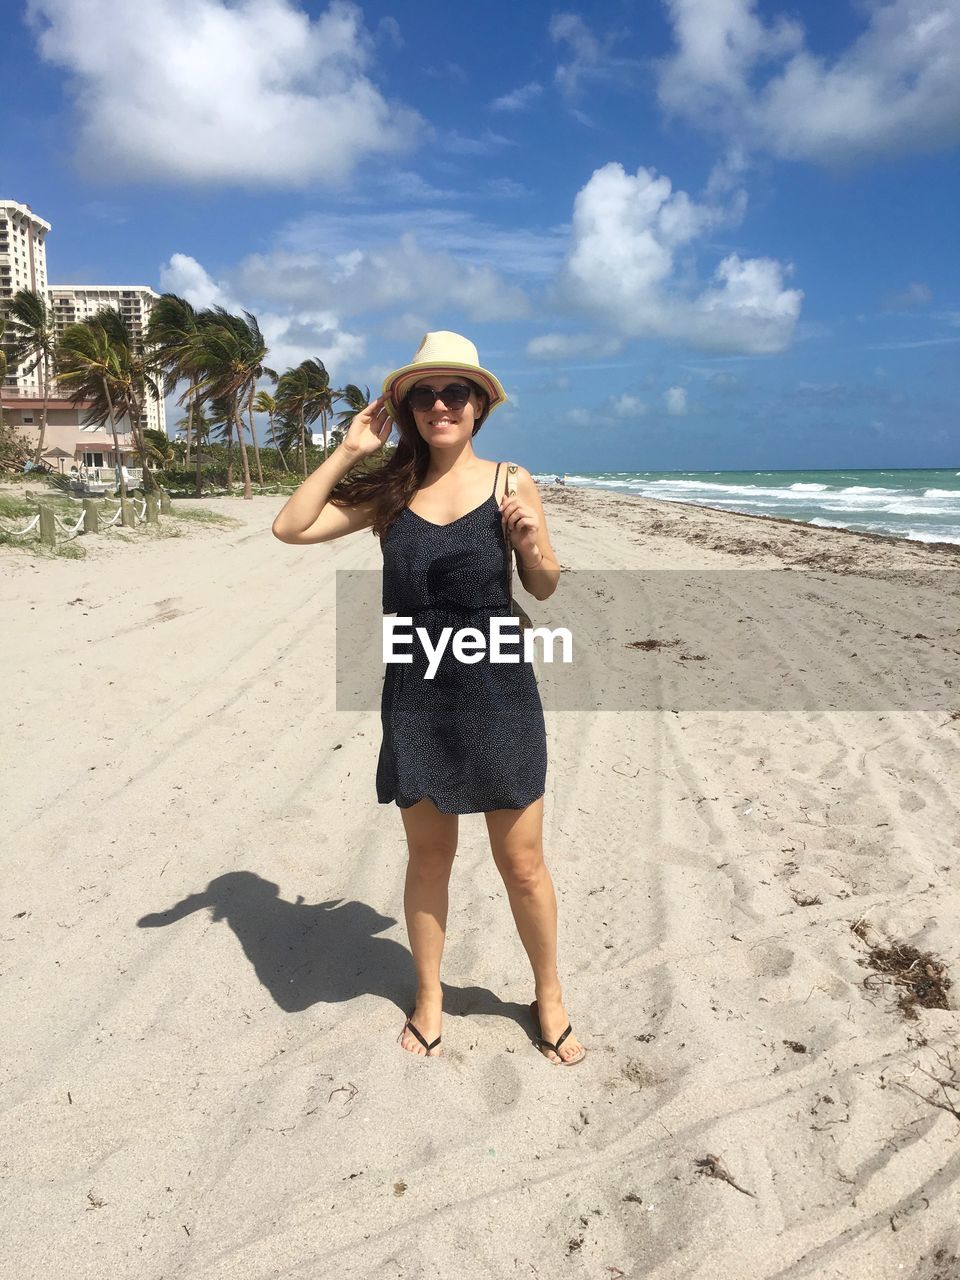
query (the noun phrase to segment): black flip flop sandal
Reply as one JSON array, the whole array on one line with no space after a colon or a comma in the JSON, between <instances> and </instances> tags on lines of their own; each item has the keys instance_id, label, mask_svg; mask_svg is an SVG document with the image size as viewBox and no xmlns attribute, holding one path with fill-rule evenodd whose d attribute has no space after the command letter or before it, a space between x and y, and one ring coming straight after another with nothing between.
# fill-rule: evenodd
<instances>
[{"instance_id":1,"label":"black flip flop sandal","mask_svg":"<svg viewBox=\"0 0 960 1280\"><path fill-rule=\"evenodd\" d=\"M536 1032L535 1040L538 1051L547 1048L557 1054L560 1062L553 1062L549 1059L550 1064L556 1066L571 1066L576 1065L583 1061L586 1056L585 1047L579 1057L568 1061L563 1059L559 1053L559 1049L563 1042L572 1032L572 1024L568 1024L567 1028L560 1036L555 1044L550 1042L542 1037L542 1028L539 1020L538 1001L533 1001L530 1006Z\"/></svg>"},{"instance_id":2,"label":"black flip flop sandal","mask_svg":"<svg viewBox=\"0 0 960 1280\"><path fill-rule=\"evenodd\" d=\"M409 1028L428 1053L441 1043L441 1036L438 1036L430 1045L409 1018L412 1018L412 1012L405 1025L405 1029Z\"/></svg>"}]
</instances>

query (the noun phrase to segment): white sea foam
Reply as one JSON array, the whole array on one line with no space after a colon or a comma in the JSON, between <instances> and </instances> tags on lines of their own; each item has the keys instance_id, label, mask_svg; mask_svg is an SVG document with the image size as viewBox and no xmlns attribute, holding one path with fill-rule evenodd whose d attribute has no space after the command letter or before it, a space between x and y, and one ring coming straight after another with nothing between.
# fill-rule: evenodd
<instances>
[{"instance_id":1,"label":"white sea foam","mask_svg":"<svg viewBox=\"0 0 960 1280\"><path fill-rule=\"evenodd\" d=\"M960 545L960 530L933 531L914 530L907 530L905 536L909 539L926 543L937 542L942 542Z\"/></svg>"},{"instance_id":2,"label":"white sea foam","mask_svg":"<svg viewBox=\"0 0 960 1280\"><path fill-rule=\"evenodd\" d=\"M924 506L908 500L906 501L894 502L887 504L880 509L891 514L898 514L914 516L921 515L943 516L956 514L955 508L941 506Z\"/></svg>"},{"instance_id":3,"label":"white sea foam","mask_svg":"<svg viewBox=\"0 0 960 1280\"><path fill-rule=\"evenodd\" d=\"M675 503L686 503L752 515L796 519L821 527L878 533L927 542L960 542L960 489L914 489L915 479L909 472L867 472L861 478L891 483L870 484L844 483L858 481L862 476L854 470L836 473L831 483L789 480L790 473L762 472L745 473L722 480L723 472L639 473L609 471L595 475L567 474L568 483L629 493ZM545 475L542 480L551 483L554 477Z\"/></svg>"}]
</instances>

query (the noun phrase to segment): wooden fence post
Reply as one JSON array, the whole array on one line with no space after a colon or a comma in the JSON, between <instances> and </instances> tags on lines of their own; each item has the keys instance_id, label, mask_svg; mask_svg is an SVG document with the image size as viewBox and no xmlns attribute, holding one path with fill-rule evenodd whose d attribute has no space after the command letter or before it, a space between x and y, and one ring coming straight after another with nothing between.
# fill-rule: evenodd
<instances>
[{"instance_id":1,"label":"wooden fence post","mask_svg":"<svg viewBox=\"0 0 960 1280\"><path fill-rule=\"evenodd\" d=\"M159 523L159 501L157 493L150 493L145 496L146 509L145 513L146 523L155 524Z\"/></svg>"},{"instance_id":2,"label":"wooden fence post","mask_svg":"<svg viewBox=\"0 0 960 1280\"><path fill-rule=\"evenodd\" d=\"M133 503L130 499L121 499L121 522L122 526L131 528L135 527L135 513Z\"/></svg>"},{"instance_id":3,"label":"wooden fence post","mask_svg":"<svg viewBox=\"0 0 960 1280\"><path fill-rule=\"evenodd\" d=\"M97 500L90 498L83 498L83 514L84 518L83 527L84 534L91 533L99 533L99 526L100 504Z\"/></svg>"},{"instance_id":4,"label":"wooden fence post","mask_svg":"<svg viewBox=\"0 0 960 1280\"><path fill-rule=\"evenodd\" d=\"M171 500L169 494L165 489L160 489L160 514L165 515L171 513Z\"/></svg>"},{"instance_id":5,"label":"wooden fence post","mask_svg":"<svg viewBox=\"0 0 960 1280\"><path fill-rule=\"evenodd\" d=\"M55 513L53 508L44 502L39 502L39 526L40 540L42 544L51 547L56 545L56 536Z\"/></svg>"}]
</instances>

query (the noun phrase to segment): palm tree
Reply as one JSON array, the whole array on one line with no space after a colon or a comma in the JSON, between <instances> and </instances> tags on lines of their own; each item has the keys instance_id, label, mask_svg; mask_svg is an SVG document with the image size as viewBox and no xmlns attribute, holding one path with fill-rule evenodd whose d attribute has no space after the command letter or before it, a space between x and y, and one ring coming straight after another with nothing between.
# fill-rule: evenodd
<instances>
[{"instance_id":1,"label":"palm tree","mask_svg":"<svg viewBox=\"0 0 960 1280\"><path fill-rule=\"evenodd\" d=\"M119 476L121 497L125 499L127 495L116 425L116 410L126 376L121 364L121 355L96 316L66 327L60 339L57 350L58 381L74 404L84 401L90 402L84 420L101 425L109 420Z\"/></svg>"},{"instance_id":2,"label":"palm tree","mask_svg":"<svg viewBox=\"0 0 960 1280\"><path fill-rule=\"evenodd\" d=\"M149 466L149 462L153 461L161 470L177 461L177 451L174 444L162 430L146 428L143 432L143 439L146 453L141 459L141 463L145 468Z\"/></svg>"},{"instance_id":3,"label":"palm tree","mask_svg":"<svg viewBox=\"0 0 960 1280\"><path fill-rule=\"evenodd\" d=\"M309 395L308 379L302 365L286 370L278 379L276 399L279 410L283 420L283 436L289 448L294 437L297 441L302 459L302 468L304 479L307 475L305 428L306 420L306 406Z\"/></svg>"},{"instance_id":4,"label":"palm tree","mask_svg":"<svg viewBox=\"0 0 960 1280\"><path fill-rule=\"evenodd\" d=\"M161 393L157 378L159 373L154 352L129 327L119 311L106 306L88 320L99 325L105 332L116 353L120 379L118 386L117 404L123 408L130 423L136 453L143 459L148 453L143 434L146 402L148 395L157 401ZM157 487L149 467L144 467L144 489L149 492Z\"/></svg>"},{"instance_id":5,"label":"palm tree","mask_svg":"<svg viewBox=\"0 0 960 1280\"><path fill-rule=\"evenodd\" d=\"M324 457L327 452L327 426L328 416L333 412L333 404L336 393L331 386L328 372L320 359L309 359L301 363L300 368L305 371L308 388L308 393L305 411L307 422L312 423L320 419L323 443Z\"/></svg>"},{"instance_id":6,"label":"palm tree","mask_svg":"<svg viewBox=\"0 0 960 1280\"><path fill-rule=\"evenodd\" d=\"M232 492L233 476L233 445L235 422L234 408L231 400L225 397L208 400L209 416L209 438L227 442L227 490Z\"/></svg>"},{"instance_id":7,"label":"palm tree","mask_svg":"<svg viewBox=\"0 0 960 1280\"><path fill-rule=\"evenodd\" d=\"M39 436L33 459L35 464L39 463L43 450L47 419L50 379L55 370L56 334L53 316L43 296L37 291L24 289L17 292L8 307L7 315L14 333L13 360L19 365L24 365L23 373L28 375L39 368L40 374L42 408Z\"/></svg>"},{"instance_id":8,"label":"palm tree","mask_svg":"<svg viewBox=\"0 0 960 1280\"><path fill-rule=\"evenodd\" d=\"M343 389L334 393L335 399L346 404L346 408L338 412L336 419L336 426L331 433L331 444L335 446L340 444L354 416L368 405L371 397L369 386L361 390L356 384L347 384Z\"/></svg>"},{"instance_id":9,"label":"palm tree","mask_svg":"<svg viewBox=\"0 0 960 1280\"><path fill-rule=\"evenodd\" d=\"M278 447L275 426L275 421L279 411L276 398L269 392L262 390L256 393L253 402L254 412L267 414L269 422L269 437L271 445L277 448L281 462L285 470L289 470L282 449Z\"/></svg>"},{"instance_id":10,"label":"palm tree","mask_svg":"<svg viewBox=\"0 0 960 1280\"><path fill-rule=\"evenodd\" d=\"M283 457L285 452L289 452L295 460L301 456L301 439L302 433L299 417L281 415L276 433L276 438L278 449Z\"/></svg>"},{"instance_id":11,"label":"palm tree","mask_svg":"<svg viewBox=\"0 0 960 1280\"><path fill-rule=\"evenodd\" d=\"M179 383L190 378L190 359L199 325L197 312L189 302L175 294L164 293L154 305L147 326L147 340L153 349L157 363L164 373L164 395L171 395ZM197 394L189 394L186 427L186 466L190 467L194 418L201 411Z\"/></svg>"},{"instance_id":12,"label":"palm tree","mask_svg":"<svg viewBox=\"0 0 960 1280\"><path fill-rule=\"evenodd\" d=\"M320 419L323 436L324 456L327 450L327 417L331 413L335 393L331 388L326 368L319 359L307 359L294 368L287 370L279 379L276 398L282 415L288 422L295 420L299 421L303 474L307 475L306 451L306 426Z\"/></svg>"},{"instance_id":13,"label":"palm tree","mask_svg":"<svg viewBox=\"0 0 960 1280\"><path fill-rule=\"evenodd\" d=\"M231 329L235 334L247 368L247 384L245 388L238 390L238 402L246 408L259 484L263 486L263 475L254 420L253 401L255 397L257 382L266 375L276 381L276 374L263 363L268 350L255 316L244 310L242 316L231 315L223 307L216 307L212 309L220 319L220 323Z\"/></svg>"},{"instance_id":14,"label":"palm tree","mask_svg":"<svg viewBox=\"0 0 960 1280\"><path fill-rule=\"evenodd\" d=\"M337 427L347 430L354 416L367 406L370 402L370 389L366 386L362 391L356 384L347 384L343 389L335 393L335 398L345 403L347 408L337 413Z\"/></svg>"},{"instance_id":15,"label":"palm tree","mask_svg":"<svg viewBox=\"0 0 960 1280\"><path fill-rule=\"evenodd\" d=\"M194 410L192 399L189 405L188 415L180 419L176 425L176 429L184 434L183 444L186 449L186 437L188 430L192 431L193 443L198 451L209 434L211 424L204 411L202 405ZM184 466L190 465L190 459L185 457Z\"/></svg>"},{"instance_id":16,"label":"palm tree","mask_svg":"<svg viewBox=\"0 0 960 1280\"><path fill-rule=\"evenodd\" d=\"M253 499L250 473L240 409L241 405L249 405L255 393L256 382L266 372L263 362L267 349L255 317L245 310L242 317L233 316L220 306L200 312L200 327L196 342L196 355L193 364L197 389L203 398L216 397L227 402L233 424L237 431L244 476L244 499ZM255 434L252 430L251 435L259 458Z\"/></svg>"}]
</instances>

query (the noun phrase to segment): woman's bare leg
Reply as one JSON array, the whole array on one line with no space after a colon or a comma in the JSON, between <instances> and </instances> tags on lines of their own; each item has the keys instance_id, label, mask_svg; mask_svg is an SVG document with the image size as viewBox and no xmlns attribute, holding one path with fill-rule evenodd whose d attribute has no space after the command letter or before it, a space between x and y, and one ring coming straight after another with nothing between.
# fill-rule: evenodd
<instances>
[{"instance_id":1,"label":"woman's bare leg","mask_svg":"<svg viewBox=\"0 0 960 1280\"><path fill-rule=\"evenodd\" d=\"M430 1044L441 1034L442 996L440 969L445 939L448 905L448 887L458 840L458 815L441 813L430 799L426 798L401 811L408 843L408 861L405 884L404 907L407 930L417 978L416 1004L411 1021ZM422 1056L427 1052L409 1029L405 1028L400 1038L404 1049ZM439 1045L427 1056L438 1056L443 1048Z\"/></svg>"},{"instance_id":2,"label":"woman's bare leg","mask_svg":"<svg viewBox=\"0 0 960 1280\"><path fill-rule=\"evenodd\" d=\"M543 857L542 830L544 801L542 797L522 810L506 809L488 812L485 816L494 860L503 879L520 938L532 966L542 1035L554 1044L570 1022L564 1006L557 968L557 906L553 883ZM566 1060L580 1056L583 1046L572 1031L560 1047L560 1057ZM545 1056L556 1063L558 1054L544 1049Z\"/></svg>"}]
</instances>

